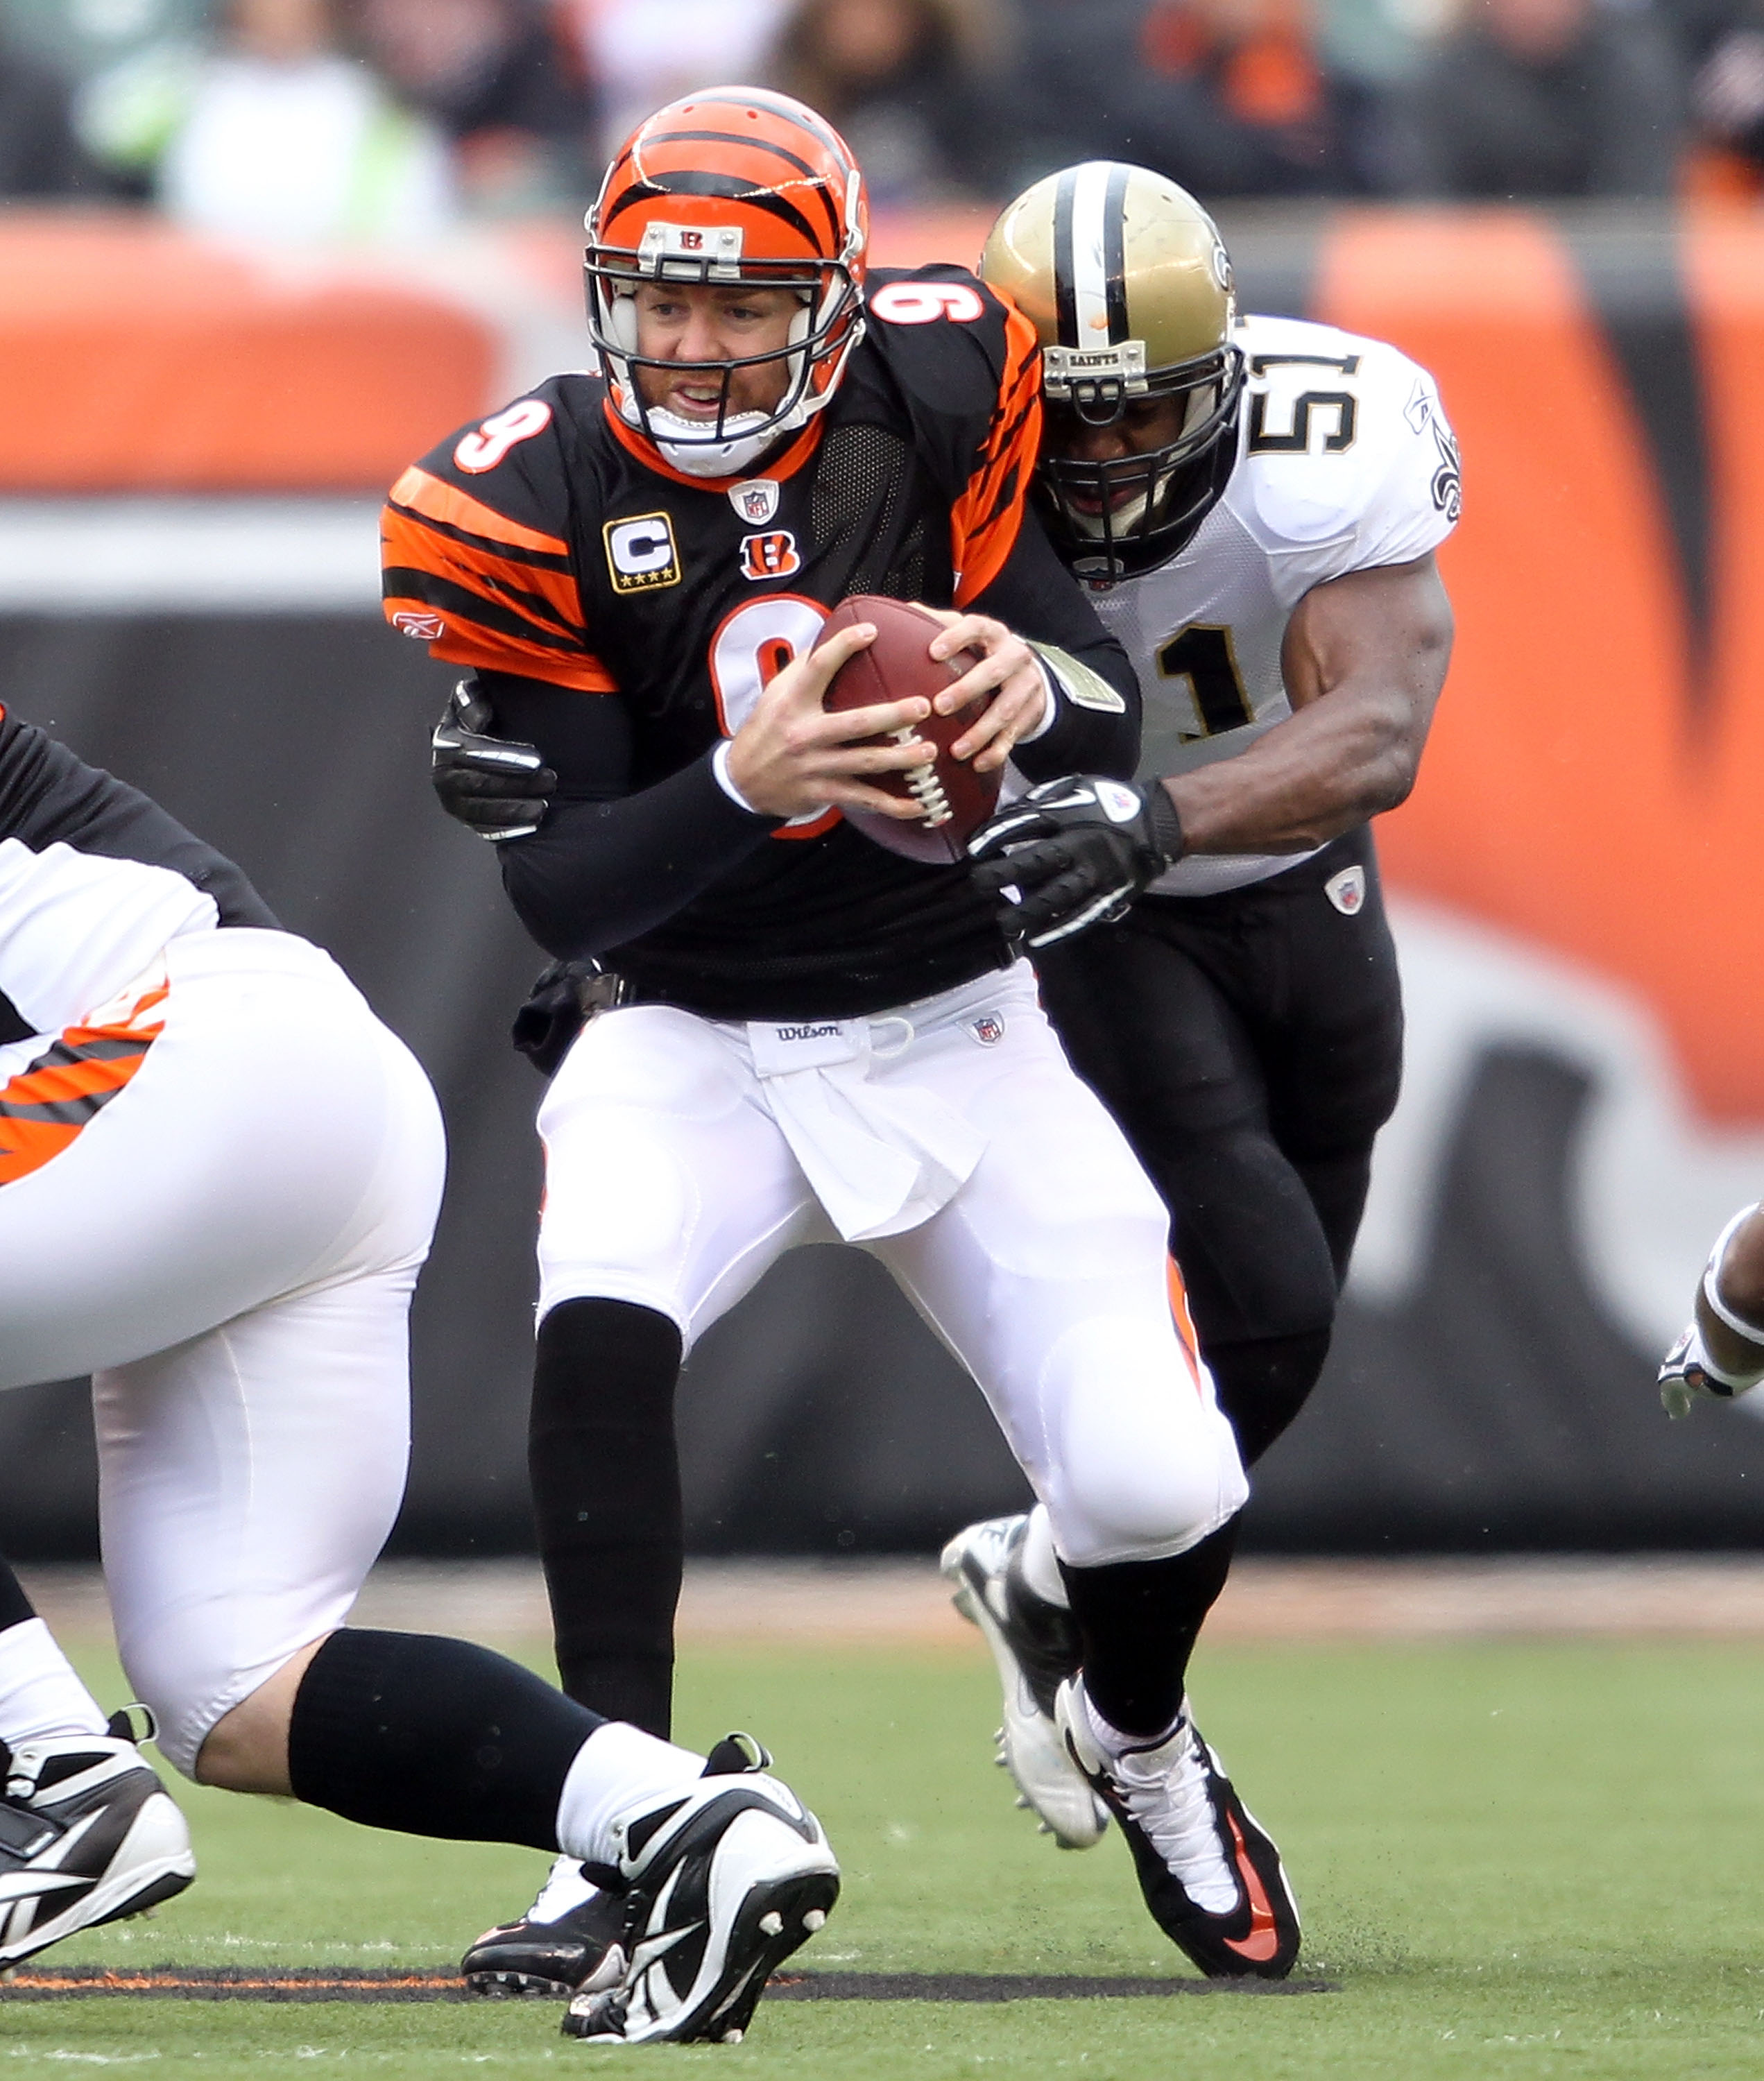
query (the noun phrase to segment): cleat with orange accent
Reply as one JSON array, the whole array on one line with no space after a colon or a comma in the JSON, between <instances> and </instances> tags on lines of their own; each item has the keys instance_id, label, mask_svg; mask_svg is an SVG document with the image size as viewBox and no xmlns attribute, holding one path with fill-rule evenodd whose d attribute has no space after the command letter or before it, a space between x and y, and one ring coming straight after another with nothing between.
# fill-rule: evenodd
<instances>
[{"instance_id":1,"label":"cleat with orange accent","mask_svg":"<svg viewBox=\"0 0 1764 2081\"><path fill-rule=\"evenodd\" d=\"M1068 1751L1115 1818L1132 1850L1142 1892L1153 1918L1191 1961L1209 1977L1283 1978L1292 1971L1301 1940L1297 1907L1275 1844L1243 1806L1217 1757L1195 1730L1186 1705L1173 1730L1154 1744L1117 1747L1105 1740L1078 1678L1060 1686L1054 1714Z\"/></svg>"}]
</instances>

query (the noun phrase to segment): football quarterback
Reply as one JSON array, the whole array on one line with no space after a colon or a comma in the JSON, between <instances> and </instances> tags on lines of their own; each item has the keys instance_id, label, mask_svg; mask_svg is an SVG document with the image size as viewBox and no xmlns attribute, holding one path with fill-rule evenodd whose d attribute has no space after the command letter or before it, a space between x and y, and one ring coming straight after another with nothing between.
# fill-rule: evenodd
<instances>
[{"instance_id":1,"label":"football quarterback","mask_svg":"<svg viewBox=\"0 0 1764 2081\"><path fill-rule=\"evenodd\" d=\"M588 1704L666 1730L682 1536L672 1409L681 1355L794 1243L842 1236L880 1257L971 1371L1054 1524L1087 1646L1083 1681L1066 1702L1076 1743L1135 1751L1147 1898L1161 1927L1211 1972L1287 1971L1296 1928L1275 1858L1179 1713L1186 1658L1224 1578L1245 1485L1235 1443L1171 1300L1166 1212L1115 1125L1060 1053L1018 947L1060 932L1064 878L1011 863L1023 900L1002 910L963 863L910 860L871 843L842 812L918 813L865 776L926 763L924 700L828 713L821 695L870 625L821 634L829 612L852 594L882 594L939 611L932 654L978 654L935 707L973 716L950 754L1041 784L1018 835L1111 881L1082 907L1095 917L1165 866L1176 843L1128 783L1138 743L1134 675L1027 507L1041 416L1035 332L1015 305L961 268L870 269L862 177L843 143L816 112L777 95L731 87L699 95L651 116L616 154L589 225L589 305L601 375L564 376L441 445L394 486L386 522L388 614L473 675L436 746L437 776L467 768L487 734L529 743L535 756L487 774L504 792L504 883L536 938L559 959L598 963L598 1009L563 1052L539 1118L547 1159L531 1465L565 1688ZM485 1934L464 1968L485 1989L579 1984L598 1972L615 1902L566 1868L526 1916Z\"/></svg>"}]
</instances>

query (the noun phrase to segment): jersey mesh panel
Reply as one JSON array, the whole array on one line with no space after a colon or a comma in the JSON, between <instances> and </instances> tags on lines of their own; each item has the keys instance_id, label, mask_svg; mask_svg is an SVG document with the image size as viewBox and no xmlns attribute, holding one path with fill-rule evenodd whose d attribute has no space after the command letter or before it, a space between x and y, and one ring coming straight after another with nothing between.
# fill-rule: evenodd
<instances>
[{"instance_id":1,"label":"jersey mesh panel","mask_svg":"<svg viewBox=\"0 0 1764 2081\"><path fill-rule=\"evenodd\" d=\"M922 595L925 576L922 518L916 520L905 539L891 552L896 521L913 481L913 458L905 442L880 427L855 424L831 431L821 447L813 490L812 522L816 540L838 554L863 544L851 572L849 591L915 600Z\"/></svg>"}]
</instances>

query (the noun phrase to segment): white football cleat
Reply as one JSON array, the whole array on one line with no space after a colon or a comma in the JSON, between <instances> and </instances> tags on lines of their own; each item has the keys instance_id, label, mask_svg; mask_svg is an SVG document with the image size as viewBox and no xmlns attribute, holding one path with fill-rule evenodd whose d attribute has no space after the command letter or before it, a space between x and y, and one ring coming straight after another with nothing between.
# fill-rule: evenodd
<instances>
[{"instance_id":1,"label":"white football cleat","mask_svg":"<svg viewBox=\"0 0 1764 2081\"><path fill-rule=\"evenodd\" d=\"M181 1892L195 1876L195 1864L183 1816L132 1742L113 1736L78 1734L27 1741L6 1753L3 1797L0 1797L0 1966L10 1966L80 1930L141 1912Z\"/></svg>"},{"instance_id":2,"label":"white football cleat","mask_svg":"<svg viewBox=\"0 0 1764 2081\"><path fill-rule=\"evenodd\" d=\"M940 1564L958 1610L978 1627L995 1660L1004 1696L997 1759L1018 1785L1018 1806L1031 1809L1063 1849L1094 1847L1108 1827L1108 1810L1073 1762L1054 1724L1053 1705L1059 1684L1076 1674L1080 1656L1076 1625L1069 1612L1038 1595L1024 1579L1020 1558L1030 1520L1025 1513L976 1523L957 1535L944 1547Z\"/></svg>"},{"instance_id":3,"label":"white football cleat","mask_svg":"<svg viewBox=\"0 0 1764 2081\"><path fill-rule=\"evenodd\" d=\"M817 1821L780 1781L751 1772L700 1778L679 1795L634 1810L613 1823L620 1872L628 1885L628 1967L615 1990L578 1995L564 2015L564 2033L593 2042L738 2041L775 1967L823 1925L839 1894L838 1867Z\"/></svg>"}]
</instances>

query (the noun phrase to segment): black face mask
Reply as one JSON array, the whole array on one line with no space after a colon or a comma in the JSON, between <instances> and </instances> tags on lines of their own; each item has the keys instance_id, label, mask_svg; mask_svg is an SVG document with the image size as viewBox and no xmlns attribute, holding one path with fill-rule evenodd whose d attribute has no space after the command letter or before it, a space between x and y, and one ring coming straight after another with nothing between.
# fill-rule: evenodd
<instances>
[{"instance_id":1,"label":"black face mask","mask_svg":"<svg viewBox=\"0 0 1764 2081\"><path fill-rule=\"evenodd\" d=\"M1167 560L1186 546L1225 489L1237 460L1237 432L1244 376L1243 355L1236 347L1226 344L1212 355L1151 376L1146 389L1130 399L1118 380L1072 385L1069 400L1057 400L1086 426L1111 426L1139 397L1190 399L1204 390L1214 393L1210 408L1171 441L1155 449L1099 461L1082 460L1048 453L1046 439L1037 473L1040 502L1054 540L1082 577L1107 584Z\"/></svg>"}]
</instances>

